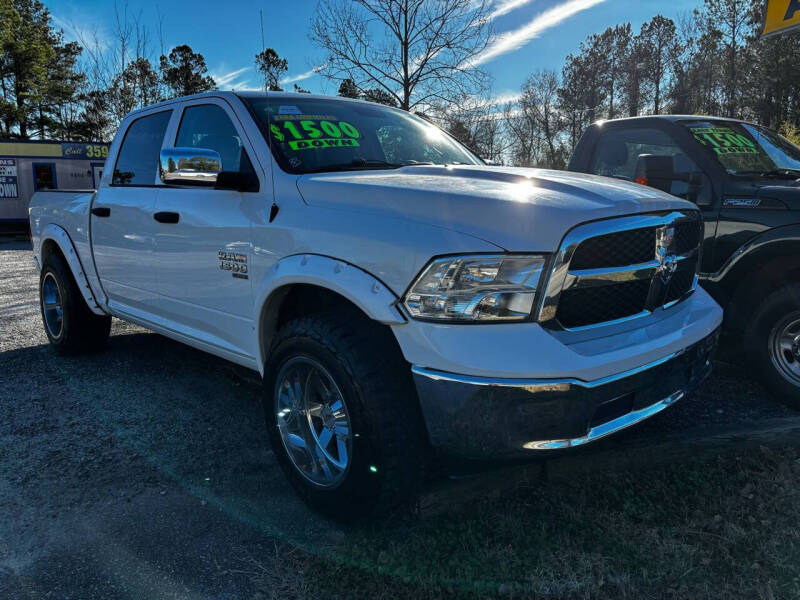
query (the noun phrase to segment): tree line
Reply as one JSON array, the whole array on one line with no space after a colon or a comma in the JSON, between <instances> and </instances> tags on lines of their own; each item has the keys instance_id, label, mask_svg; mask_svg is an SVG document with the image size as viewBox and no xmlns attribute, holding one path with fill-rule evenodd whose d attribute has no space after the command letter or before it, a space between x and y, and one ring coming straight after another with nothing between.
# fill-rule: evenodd
<instances>
[{"instance_id":1,"label":"tree line","mask_svg":"<svg viewBox=\"0 0 800 600\"><path fill-rule=\"evenodd\" d=\"M543 70L531 74L521 87L519 100L504 106L501 126L486 127L488 118L496 115L496 107L481 107L482 119L469 114L459 124L462 138L478 153L493 160L524 166L563 168L586 126L598 120L653 114L696 114L741 118L769 126L800 143L800 36L793 34L760 39L763 0L704 0L701 6L676 21L657 14L637 31L628 23L608 28L581 41L577 52L567 56L561 71Z\"/></svg>"},{"instance_id":2,"label":"tree line","mask_svg":"<svg viewBox=\"0 0 800 600\"><path fill-rule=\"evenodd\" d=\"M209 74L204 56L185 44L179 44L166 51L161 18L158 23L157 40L143 22L141 13L133 15L126 6L115 5L111 40L102 39L96 31L76 31L77 41L65 41L63 31L56 26L48 9L40 0L0 0L0 138L39 139L66 139L80 141L107 141L112 138L122 118L130 111L163 100L217 89L217 83ZM279 90L278 79L289 68L273 49L268 48L255 56L255 66L264 76L267 87ZM153 50L156 40L161 52ZM295 91L307 91L295 85Z\"/></svg>"},{"instance_id":3,"label":"tree line","mask_svg":"<svg viewBox=\"0 0 800 600\"><path fill-rule=\"evenodd\" d=\"M497 163L562 168L585 128L596 120L659 113L722 115L750 119L795 137L800 126L800 38L796 33L761 40L758 33L763 0L703 0L697 9L674 20L657 14L636 30L627 22L589 36L566 58L561 70L540 70L528 75L515 99L506 102L490 99L491 79L482 69L483 55L492 40L491 19L497 5L486 0L319 0L308 35L326 54L318 72L338 86L338 95L378 102L414 112L439 124L481 156ZM116 4L110 42L95 33L77 32L77 41L67 42L41 0L0 0L0 137L110 140L121 118L131 110L168 98L217 89L203 56L184 43L167 49L160 14L155 32L143 25L142 16ZM288 61L272 48L265 48L253 58L266 90L280 90L288 70ZM293 91L308 92L295 83Z\"/></svg>"},{"instance_id":4,"label":"tree line","mask_svg":"<svg viewBox=\"0 0 800 600\"><path fill-rule=\"evenodd\" d=\"M126 5L115 4L110 41L94 31L74 30L77 40L68 42L41 0L0 0L0 138L110 140L123 116L134 109L166 99L216 89L218 84L209 74L204 56L183 43L166 50L160 14L156 33L143 24L142 13L132 14ZM469 64L488 42L488 0L320 0L309 35L327 54L321 74L335 81L341 96L360 98L410 110L441 114L443 108L488 88L486 74ZM289 62L268 46L254 57L254 65L263 78L264 89L280 92ZM386 39L376 42L365 26L370 21L385 25ZM293 92L309 91L294 83Z\"/></svg>"}]
</instances>

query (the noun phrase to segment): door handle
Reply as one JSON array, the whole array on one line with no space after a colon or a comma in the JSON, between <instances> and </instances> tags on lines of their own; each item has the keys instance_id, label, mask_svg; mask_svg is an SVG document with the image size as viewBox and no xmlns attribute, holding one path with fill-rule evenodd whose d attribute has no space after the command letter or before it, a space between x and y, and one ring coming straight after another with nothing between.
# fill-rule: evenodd
<instances>
[{"instance_id":1,"label":"door handle","mask_svg":"<svg viewBox=\"0 0 800 600\"><path fill-rule=\"evenodd\" d=\"M153 215L155 220L161 223L166 223L173 224L178 223L180 218L179 213L175 212L158 212Z\"/></svg>"},{"instance_id":2,"label":"door handle","mask_svg":"<svg viewBox=\"0 0 800 600\"><path fill-rule=\"evenodd\" d=\"M91 213L95 216L100 217L110 217L110 207L95 207L91 209Z\"/></svg>"}]
</instances>

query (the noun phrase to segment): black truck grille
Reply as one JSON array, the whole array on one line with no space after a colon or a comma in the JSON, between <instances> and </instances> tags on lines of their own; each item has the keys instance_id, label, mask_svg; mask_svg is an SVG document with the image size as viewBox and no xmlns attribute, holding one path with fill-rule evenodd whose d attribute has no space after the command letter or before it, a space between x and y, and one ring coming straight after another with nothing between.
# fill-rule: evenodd
<instances>
[{"instance_id":1,"label":"black truck grille","mask_svg":"<svg viewBox=\"0 0 800 600\"><path fill-rule=\"evenodd\" d=\"M654 259L655 243L655 228L644 228L634 230L614 233L587 239L576 250L570 263L571 269L578 270L620 266L644 263Z\"/></svg>"},{"instance_id":2,"label":"black truck grille","mask_svg":"<svg viewBox=\"0 0 800 600\"><path fill-rule=\"evenodd\" d=\"M540 317L540 321L557 323L569 329L591 326L650 312L659 307L670 305L686 296L694 287L702 235L702 222L695 212L630 217L584 226L585 230L600 229L598 235L587 235L582 231L574 233L575 239L566 238L561 254L567 262L565 271L562 264L555 264ZM555 282L555 274L563 274L563 280ZM618 221L620 230L613 230Z\"/></svg>"},{"instance_id":3,"label":"black truck grille","mask_svg":"<svg viewBox=\"0 0 800 600\"><path fill-rule=\"evenodd\" d=\"M696 259L683 261L676 270L671 279L667 288L665 303L669 303L678 300L693 287L696 270Z\"/></svg>"},{"instance_id":4,"label":"black truck grille","mask_svg":"<svg viewBox=\"0 0 800 600\"><path fill-rule=\"evenodd\" d=\"M573 328L622 318L642 312L645 308L650 286L650 282L646 279L634 282L592 287L571 289L562 293L557 315L559 320L564 327Z\"/></svg>"},{"instance_id":5,"label":"black truck grille","mask_svg":"<svg viewBox=\"0 0 800 600\"><path fill-rule=\"evenodd\" d=\"M682 222L675 225L675 252L678 254L683 254L694 251L699 245L702 239L702 223L699 219L697 220Z\"/></svg>"}]
</instances>

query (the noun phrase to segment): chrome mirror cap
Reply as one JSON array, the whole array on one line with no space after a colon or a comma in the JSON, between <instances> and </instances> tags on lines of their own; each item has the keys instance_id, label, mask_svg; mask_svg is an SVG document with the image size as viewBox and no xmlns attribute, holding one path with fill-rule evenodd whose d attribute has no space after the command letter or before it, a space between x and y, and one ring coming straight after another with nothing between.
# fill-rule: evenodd
<instances>
[{"instance_id":1,"label":"chrome mirror cap","mask_svg":"<svg viewBox=\"0 0 800 600\"><path fill-rule=\"evenodd\" d=\"M216 184L218 175L222 170L221 155L214 150L201 148L174 147L162 149L160 153L160 162L159 166L160 178L163 183L170 185L191 185L212 186Z\"/></svg>"}]
</instances>

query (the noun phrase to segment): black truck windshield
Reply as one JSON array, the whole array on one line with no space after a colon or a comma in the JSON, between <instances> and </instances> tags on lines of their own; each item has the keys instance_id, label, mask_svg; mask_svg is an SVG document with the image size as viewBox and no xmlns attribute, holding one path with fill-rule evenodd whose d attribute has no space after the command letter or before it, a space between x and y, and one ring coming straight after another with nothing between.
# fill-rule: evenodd
<instances>
[{"instance_id":1,"label":"black truck windshield","mask_svg":"<svg viewBox=\"0 0 800 600\"><path fill-rule=\"evenodd\" d=\"M437 127L404 111L368 103L313 98L279 97L267 99L262 96L243 96L243 100L247 103L265 133L269 132L273 151L282 168L293 173L305 173L395 168L418 164L482 164L480 160Z\"/></svg>"},{"instance_id":2,"label":"black truck windshield","mask_svg":"<svg viewBox=\"0 0 800 600\"><path fill-rule=\"evenodd\" d=\"M707 149L730 174L746 176L769 176L793 178L800 178L800 148L773 131L753 124L732 121L702 120L682 121L697 141Z\"/></svg>"}]
</instances>

